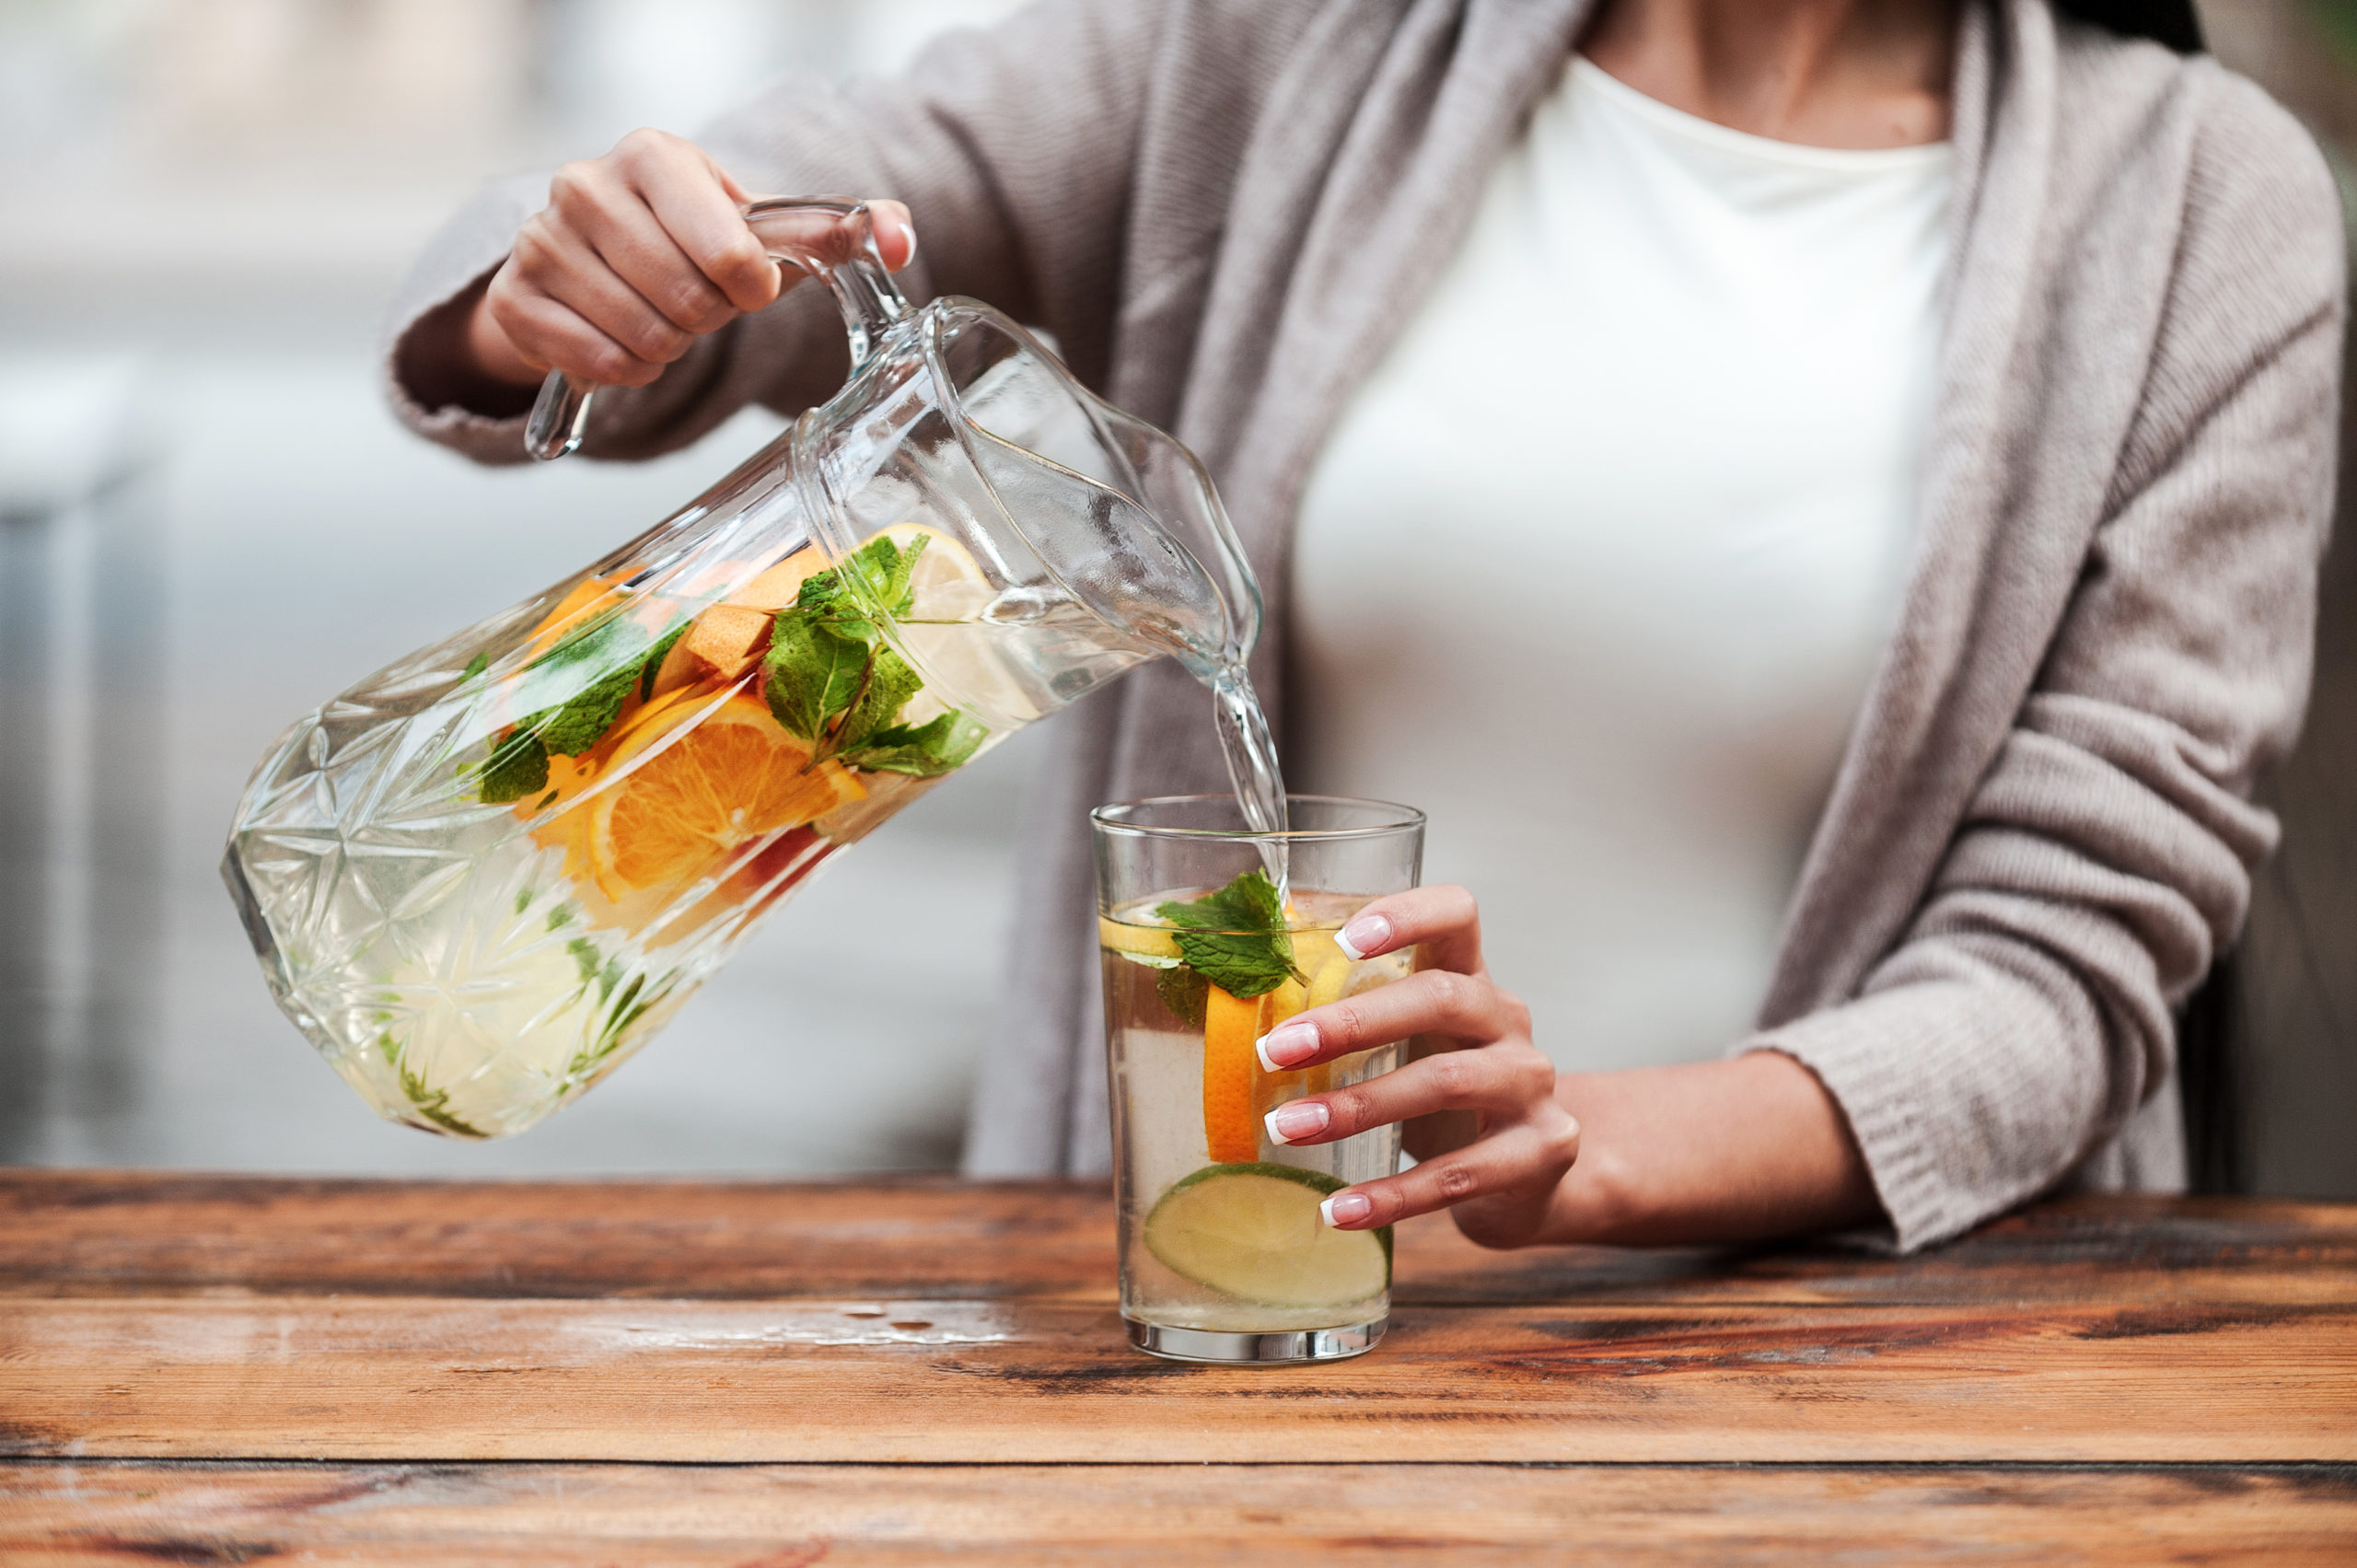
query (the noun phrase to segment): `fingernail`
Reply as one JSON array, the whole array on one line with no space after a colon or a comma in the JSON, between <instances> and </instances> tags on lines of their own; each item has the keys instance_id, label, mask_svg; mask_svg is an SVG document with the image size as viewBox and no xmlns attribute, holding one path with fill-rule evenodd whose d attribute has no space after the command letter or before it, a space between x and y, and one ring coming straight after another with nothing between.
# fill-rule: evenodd
<instances>
[{"instance_id":1,"label":"fingernail","mask_svg":"<svg viewBox=\"0 0 2357 1568\"><path fill-rule=\"evenodd\" d=\"M1316 1100L1301 1100L1280 1106L1266 1116L1265 1122L1270 1138L1276 1144L1286 1144L1323 1132L1329 1124L1330 1113L1326 1104Z\"/></svg>"},{"instance_id":2,"label":"fingernail","mask_svg":"<svg viewBox=\"0 0 2357 1568\"><path fill-rule=\"evenodd\" d=\"M905 222L900 226L907 244L907 254L902 264L903 268L912 263L917 253L918 242L917 235L912 222Z\"/></svg>"},{"instance_id":3,"label":"fingernail","mask_svg":"<svg viewBox=\"0 0 2357 1568\"><path fill-rule=\"evenodd\" d=\"M1371 1200L1356 1192L1341 1192L1325 1199L1320 1205L1321 1215L1329 1227L1339 1227L1364 1221L1370 1215L1372 1209Z\"/></svg>"},{"instance_id":4,"label":"fingernail","mask_svg":"<svg viewBox=\"0 0 2357 1568\"><path fill-rule=\"evenodd\" d=\"M1315 1054L1318 1048L1318 1034L1315 1025L1307 1022L1293 1022L1281 1026L1256 1041L1256 1052L1264 1069L1271 1071L1284 1071L1298 1065Z\"/></svg>"},{"instance_id":5,"label":"fingernail","mask_svg":"<svg viewBox=\"0 0 2357 1568\"><path fill-rule=\"evenodd\" d=\"M1363 915L1349 922L1336 935L1337 946L1353 961L1362 960L1388 941L1393 934L1391 923L1381 915Z\"/></svg>"}]
</instances>

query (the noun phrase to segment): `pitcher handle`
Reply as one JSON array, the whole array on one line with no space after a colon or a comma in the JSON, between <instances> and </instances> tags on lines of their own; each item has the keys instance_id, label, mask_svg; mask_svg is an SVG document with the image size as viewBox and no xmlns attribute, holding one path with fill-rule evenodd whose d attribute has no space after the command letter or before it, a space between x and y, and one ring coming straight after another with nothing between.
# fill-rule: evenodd
<instances>
[{"instance_id":1,"label":"pitcher handle","mask_svg":"<svg viewBox=\"0 0 2357 1568\"><path fill-rule=\"evenodd\" d=\"M843 319L854 373L873 353L886 330L908 311L908 303L884 263L875 238L872 214L866 203L841 198L760 198L742 209L746 221L773 260L800 268L827 285ZM552 460L576 450L586 431L594 385L552 369L542 384L526 425L525 447L535 459ZM808 222L812 214L841 221L819 225Z\"/></svg>"}]
</instances>

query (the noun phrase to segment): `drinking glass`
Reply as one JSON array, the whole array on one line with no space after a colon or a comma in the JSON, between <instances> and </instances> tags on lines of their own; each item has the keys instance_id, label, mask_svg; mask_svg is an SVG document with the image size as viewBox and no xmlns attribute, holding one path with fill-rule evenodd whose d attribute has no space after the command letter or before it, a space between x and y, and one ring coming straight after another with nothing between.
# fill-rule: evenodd
<instances>
[{"instance_id":1,"label":"drinking glass","mask_svg":"<svg viewBox=\"0 0 2357 1568\"><path fill-rule=\"evenodd\" d=\"M1396 1043L1298 1071L1268 1072L1258 1060L1256 1040L1294 1014L1403 978L1414 970L1413 948L1356 960L1335 940L1342 925L1369 900L1418 884L1425 818L1411 807L1335 796L1288 796L1288 831L1248 831L1232 796L1170 796L1102 807L1092 812L1118 1205L1121 1307L1131 1342L1158 1356L1209 1362L1319 1361L1360 1354L1376 1345L1387 1323L1391 1262L1390 1230L1341 1231L1327 1225L1319 1205L1335 1191L1397 1172L1401 1135L1394 1124L1320 1145L1289 1146L1271 1141L1264 1119L1278 1104L1376 1077L1398 1064ZM1276 933L1277 884L1283 883L1282 938Z\"/></svg>"}]
</instances>

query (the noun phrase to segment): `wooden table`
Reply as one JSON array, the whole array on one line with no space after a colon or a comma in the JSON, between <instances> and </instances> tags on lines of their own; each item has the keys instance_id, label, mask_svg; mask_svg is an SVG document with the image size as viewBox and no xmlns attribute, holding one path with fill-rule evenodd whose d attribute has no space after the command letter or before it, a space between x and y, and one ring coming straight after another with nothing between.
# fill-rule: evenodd
<instances>
[{"instance_id":1,"label":"wooden table","mask_svg":"<svg viewBox=\"0 0 2357 1568\"><path fill-rule=\"evenodd\" d=\"M1109 1202L1102 1189L1060 1185L439 1184L24 1171L0 1174L0 1562L818 1564L973 1562L2357 1562L2357 1205L2110 1198L2049 1203L1928 1256L1895 1262L1823 1249L1742 1254L1475 1250L1442 1221L1403 1229L1391 1336L1366 1359L1311 1369L1196 1367L1150 1360L1125 1348L1113 1306Z\"/></svg>"}]
</instances>

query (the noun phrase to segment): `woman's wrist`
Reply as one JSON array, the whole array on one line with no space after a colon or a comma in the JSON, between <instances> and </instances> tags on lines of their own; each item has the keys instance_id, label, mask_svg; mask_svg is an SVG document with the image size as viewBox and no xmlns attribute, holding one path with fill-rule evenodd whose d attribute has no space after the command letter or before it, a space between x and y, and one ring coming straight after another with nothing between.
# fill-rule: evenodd
<instances>
[{"instance_id":1,"label":"woman's wrist","mask_svg":"<svg viewBox=\"0 0 2357 1568\"><path fill-rule=\"evenodd\" d=\"M1763 1241L1868 1223L1879 1213L1869 1173L1838 1105L1806 1066L1779 1052L1762 1051L1719 1062L1561 1077L1557 1096L1582 1125L1580 1159L1560 1183L1541 1240L1652 1246Z\"/></svg>"}]
</instances>

